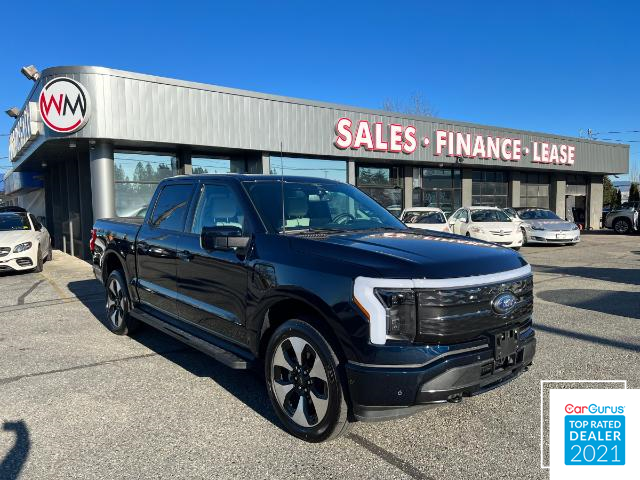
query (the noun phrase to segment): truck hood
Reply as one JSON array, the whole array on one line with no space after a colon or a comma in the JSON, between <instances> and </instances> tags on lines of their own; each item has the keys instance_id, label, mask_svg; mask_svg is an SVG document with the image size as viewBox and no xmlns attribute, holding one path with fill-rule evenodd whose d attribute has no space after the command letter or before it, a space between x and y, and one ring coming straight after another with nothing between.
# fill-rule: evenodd
<instances>
[{"instance_id":1,"label":"truck hood","mask_svg":"<svg viewBox=\"0 0 640 480\"><path fill-rule=\"evenodd\" d=\"M33 231L29 230L13 230L11 231L0 231L0 247L12 247L23 242L34 241L35 236Z\"/></svg>"},{"instance_id":2,"label":"truck hood","mask_svg":"<svg viewBox=\"0 0 640 480\"><path fill-rule=\"evenodd\" d=\"M550 230L557 230L566 231L571 230L575 227L574 223L559 219L557 220L522 220L525 225L535 226L537 228L542 228Z\"/></svg>"},{"instance_id":3,"label":"truck hood","mask_svg":"<svg viewBox=\"0 0 640 480\"><path fill-rule=\"evenodd\" d=\"M528 264L518 253L509 249L485 242L461 236L439 232L399 230L388 230L320 235L314 234L307 237L303 235L291 236L291 247L301 253L325 257L329 260L347 262L354 266L354 277L364 274L357 271L360 265L366 273L374 270L383 278L440 279L483 275L513 270Z\"/></svg>"}]
</instances>

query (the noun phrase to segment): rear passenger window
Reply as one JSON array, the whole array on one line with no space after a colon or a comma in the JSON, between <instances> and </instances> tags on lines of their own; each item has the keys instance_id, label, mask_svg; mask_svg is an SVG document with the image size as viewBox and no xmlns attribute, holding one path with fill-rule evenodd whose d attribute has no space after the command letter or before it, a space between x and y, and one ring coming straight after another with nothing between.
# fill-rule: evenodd
<instances>
[{"instance_id":1,"label":"rear passenger window","mask_svg":"<svg viewBox=\"0 0 640 480\"><path fill-rule=\"evenodd\" d=\"M240 204L234 192L228 186L216 185L204 185L195 211L194 220L191 231L196 234L201 234L204 227L234 226L240 228L245 234L245 216Z\"/></svg>"},{"instance_id":2,"label":"rear passenger window","mask_svg":"<svg viewBox=\"0 0 640 480\"><path fill-rule=\"evenodd\" d=\"M191 196L192 188L192 184L180 184L176 185L168 185L164 187L158 198L150 224L154 227L175 231L181 231L183 230L188 207Z\"/></svg>"}]
</instances>

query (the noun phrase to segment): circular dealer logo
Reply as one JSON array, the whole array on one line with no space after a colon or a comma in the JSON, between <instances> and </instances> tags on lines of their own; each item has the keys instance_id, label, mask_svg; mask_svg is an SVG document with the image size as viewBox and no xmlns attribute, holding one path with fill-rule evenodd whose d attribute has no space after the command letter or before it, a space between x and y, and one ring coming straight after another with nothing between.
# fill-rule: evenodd
<instances>
[{"instance_id":1,"label":"circular dealer logo","mask_svg":"<svg viewBox=\"0 0 640 480\"><path fill-rule=\"evenodd\" d=\"M49 81L43 88L40 94L39 101L39 110L44 122L51 130L62 133L71 133L77 131L85 125L89 116L89 98L86 89L78 82L69 78L61 77Z\"/></svg>"}]
</instances>

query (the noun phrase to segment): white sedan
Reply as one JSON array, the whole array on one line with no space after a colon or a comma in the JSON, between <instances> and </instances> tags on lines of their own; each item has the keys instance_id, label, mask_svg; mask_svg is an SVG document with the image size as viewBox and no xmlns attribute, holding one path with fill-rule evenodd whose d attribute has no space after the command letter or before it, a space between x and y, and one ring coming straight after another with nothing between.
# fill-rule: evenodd
<instances>
[{"instance_id":1,"label":"white sedan","mask_svg":"<svg viewBox=\"0 0 640 480\"><path fill-rule=\"evenodd\" d=\"M449 225L453 233L483 240L507 247L518 249L523 245L523 235L518 223L514 222L507 214L497 207L464 207L456 211L449 219Z\"/></svg>"},{"instance_id":2,"label":"white sedan","mask_svg":"<svg viewBox=\"0 0 640 480\"><path fill-rule=\"evenodd\" d=\"M42 271L44 262L52 259L52 252L50 236L47 230L36 218L33 214L26 212L6 212L0 214L0 272L34 270L38 272Z\"/></svg>"},{"instance_id":3,"label":"white sedan","mask_svg":"<svg viewBox=\"0 0 640 480\"><path fill-rule=\"evenodd\" d=\"M441 209L433 207L414 207L403 210L400 220L410 228L424 229L445 232L451 232L444 213Z\"/></svg>"}]
</instances>

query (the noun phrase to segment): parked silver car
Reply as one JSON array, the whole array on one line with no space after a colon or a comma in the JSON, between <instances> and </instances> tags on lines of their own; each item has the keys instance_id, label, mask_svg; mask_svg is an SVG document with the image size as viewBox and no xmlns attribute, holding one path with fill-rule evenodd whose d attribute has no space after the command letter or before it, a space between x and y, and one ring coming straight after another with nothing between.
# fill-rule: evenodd
<instances>
[{"instance_id":1,"label":"parked silver car","mask_svg":"<svg viewBox=\"0 0 640 480\"><path fill-rule=\"evenodd\" d=\"M624 202L620 208L613 210L607 214L604 224L606 228L612 228L617 234L625 234L640 230L640 222L639 218L640 202Z\"/></svg>"},{"instance_id":2,"label":"parked silver car","mask_svg":"<svg viewBox=\"0 0 640 480\"><path fill-rule=\"evenodd\" d=\"M574 245L580 241L580 230L576 224L563 219L559 217L553 212L547 209L522 207L520 208L508 208L503 210L517 222L519 221L523 236L523 244L541 243Z\"/></svg>"}]
</instances>

